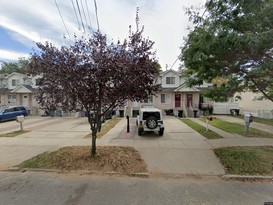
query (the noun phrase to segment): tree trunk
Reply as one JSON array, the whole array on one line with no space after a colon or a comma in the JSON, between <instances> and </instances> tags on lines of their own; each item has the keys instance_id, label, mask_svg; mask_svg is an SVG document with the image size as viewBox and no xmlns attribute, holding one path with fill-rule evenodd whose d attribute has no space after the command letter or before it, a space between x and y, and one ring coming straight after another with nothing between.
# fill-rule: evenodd
<instances>
[{"instance_id":1,"label":"tree trunk","mask_svg":"<svg viewBox=\"0 0 273 205\"><path fill-rule=\"evenodd\" d=\"M92 140L91 151L91 155L93 158L96 154L96 132L95 134L92 130Z\"/></svg>"}]
</instances>

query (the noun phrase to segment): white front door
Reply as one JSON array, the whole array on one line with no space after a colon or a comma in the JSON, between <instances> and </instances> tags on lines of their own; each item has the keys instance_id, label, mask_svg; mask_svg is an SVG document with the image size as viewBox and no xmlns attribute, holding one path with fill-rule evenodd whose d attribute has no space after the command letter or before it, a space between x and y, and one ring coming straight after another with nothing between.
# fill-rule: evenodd
<instances>
[{"instance_id":1,"label":"white front door","mask_svg":"<svg viewBox=\"0 0 273 205\"><path fill-rule=\"evenodd\" d=\"M24 94L23 93L22 99L23 97L22 104L23 106L27 108L29 107L29 96Z\"/></svg>"}]
</instances>

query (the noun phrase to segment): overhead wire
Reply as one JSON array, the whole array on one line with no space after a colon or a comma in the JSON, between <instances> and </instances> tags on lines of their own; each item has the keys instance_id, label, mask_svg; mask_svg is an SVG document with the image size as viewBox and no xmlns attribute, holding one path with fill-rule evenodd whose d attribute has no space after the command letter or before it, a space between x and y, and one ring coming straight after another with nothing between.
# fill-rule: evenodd
<instances>
[{"instance_id":1,"label":"overhead wire","mask_svg":"<svg viewBox=\"0 0 273 205\"><path fill-rule=\"evenodd\" d=\"M76 0L78 10L81 21L84 32L86 32L85 29L83 22L83 21L80 9L78 2L78 0Z\"/></svg>"},{"instance_id":2,"label":"overhead wire","mask_svg":"<svg viewBox=\"0 0 273 205\"><path fill-rule=\"evenodd\" d=\"M85 10L83 6L82 0L80 0L81 5L82 9L82 11L85 21L85 26L86 24L88 28L88 24L87 19L85 14Z\"/></svg>"},{"instance_id":3,"label":"overhead wire","mask_svg":"<svg viewBox=\"0 0 273 205\"><path fill-rule=\"evenodd\" d=\"M65 23L63 17L61 13L58 5L56 0L54 0L55 4L57 8L62 21L66 31L69 37L71 37Z\"/></svg>"},{"instance_id":4,"label":"overhead wire","mask_svg":"<svg viewBox=\"0 0 273 205\"><path fill-rule=\"evenodd\" d=\"M90 28L88 29L92 30L92 26L90 14L88 13L90 13L88 5L87 0L85 0L87 12L90 25Z\"/></svg>"},{"instance_id":5,"label":"overhead wire","mask_svg":"<svg viewBox=\"0 0 273 205\"><path fill-rule=\"evenodd\" d=\"M171 70L173 67L181 56L182 55L182 51L177 57L174 62L170 68ZM210 0L210 1L208 5L205 9L201 17L202 19L204 15L207 10L209 5L212 3L212 0ZM197 27L196 25L194 30L199 26L200 20L197 25Z\"/></svg>"},{"instance_id":6,"label":"overhead wire","mask_svg":"<svg viewBox=\"0 0 273 205\"><path fill-rule=\"evenodd\" d=\"M74 12L78 23L79 29L80 31L81 27L77 13L73 0L71 0L73 7Z\"/></svg>"},{"instance_id":7,"label":"overhead wire","mask_svg":"<svg viewBox=\"0 0 273 205\"><path fill-rule=\"evenodd\" d=\"M100 30L99 25L98 13L97 9L97 5L96 0L94 0L95 11L97 23L98 31Z\"/></svg>"}]
</instances>

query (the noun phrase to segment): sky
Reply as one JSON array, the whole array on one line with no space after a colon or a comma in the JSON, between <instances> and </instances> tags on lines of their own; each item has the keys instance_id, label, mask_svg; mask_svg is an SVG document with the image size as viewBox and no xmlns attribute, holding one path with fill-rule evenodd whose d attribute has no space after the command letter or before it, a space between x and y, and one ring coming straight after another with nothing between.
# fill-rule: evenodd
<instances>
[{"instance_id":1,"label":"sky","mask_svg":"<svg viewBox=\"0 0 273 205\"><path fill-rule=\"evenodd\" d=\"M97 31L98 28L96 14L95 1L97 5L97 13L100 31L105 34L113 41L122 40L128 37L129 29L129 25L132 25L132 29L136 31L135 20L137 6L139 9L139 25L144 27L144 31L143 36L148 38L155 42L154 48L156 51L157 58L164 71L167 68L177 70L181 62L176 60L182 50L180 48L183 44L183 39L188 33L188 29L191 25L185 12L185 8L201 6L205 3L205 0L108 0L29 0L1 0L0 5L0 62L12 62L18 60L19 57L29 57L33 50L37 50L36 43L41 42L49 41L57 45L67 45L72 42L74 34L83 35ZM77 2L80 9L80 14L78 11ZM65 34L66 38L62 38Z\"/></svg>"}]
</instances>

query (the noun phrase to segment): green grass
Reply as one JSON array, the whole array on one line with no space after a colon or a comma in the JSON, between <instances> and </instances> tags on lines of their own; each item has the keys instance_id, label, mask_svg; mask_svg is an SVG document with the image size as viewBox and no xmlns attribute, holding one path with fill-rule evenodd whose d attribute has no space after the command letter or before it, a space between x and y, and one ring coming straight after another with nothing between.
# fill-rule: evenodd
<instances>
[{"instance_id":1,"label":"green grass","mask_svg":"<svg viewBox=\"0 0 273 205\"><path fill-rule=\"evenodd\" d=\"M225 168L227 174L248 175L273 175L273 146L266 146L264 147L233 147L219 148L214 150L214 152L220 160Z\"/></svg>"},{"instance_id":2,"label":"green grass","mask_svg":"<svg viewBox=\"0 0 273 205\"><path fill-rule=\"evenodd\" d=\"M207 138L208 139L218 139L223 137L218 134L210 130L206 131L206 128L203 126L189 119L181 119L182 123L183 122L199 133L203 136Z\"/></svg>"},{"instance_id":3,"label":"green grass","mask_svg":"<svg viewBox=\"0 0 273 205\"><path fill-rule=\"evenodd\" d=\"M250 125L248 134L245 131L245 126L235 123L228 122L217 119L212 119L214 120L210 121L210 125L214 126L227 132L235 134L238 134L242 136L249 137L267 138L273 138L273 134L256 129L251 127L251 125Z\"/></svg>"},{"instance_id":4,"label":"green grass","mask_svg":"<svg viewBox=\"0 0 273 205\"><path fill-rule=\"evenodd\" d=\"M22 134L29 132L29 131L24 130L22 131L17 131L9 133L3 134L0 135L0 137L15 137Z\"/></svg>"},{"instance_id":5,"label":"green grass","mask_svg":"<svg viewBox=\"0 0 273 205\"><path fill-rule=\"evenodd\" d=\"M273 119L267 119L256 117L254 117L253 122L255 122L268 125L273 126ZM243 119L243 116L238 116L232 115L230 116L238 118Z\"/></svg>"},{"instance_id":6,"label":"green grass","mask_svg":"<svg viewBox=\"0 0 273 205\"><path fill-rule=\"evenodd\" d=\"M107 122L103 124L101 128L101 131L97 133L97 138L101 138L102 137L111 129L122 119L118 118L114 118L112 119L111 119L107 121L105 121ZM91 133L87 135L83 138L92 138L92 134Z\"/></svg>"}]
</instances>

